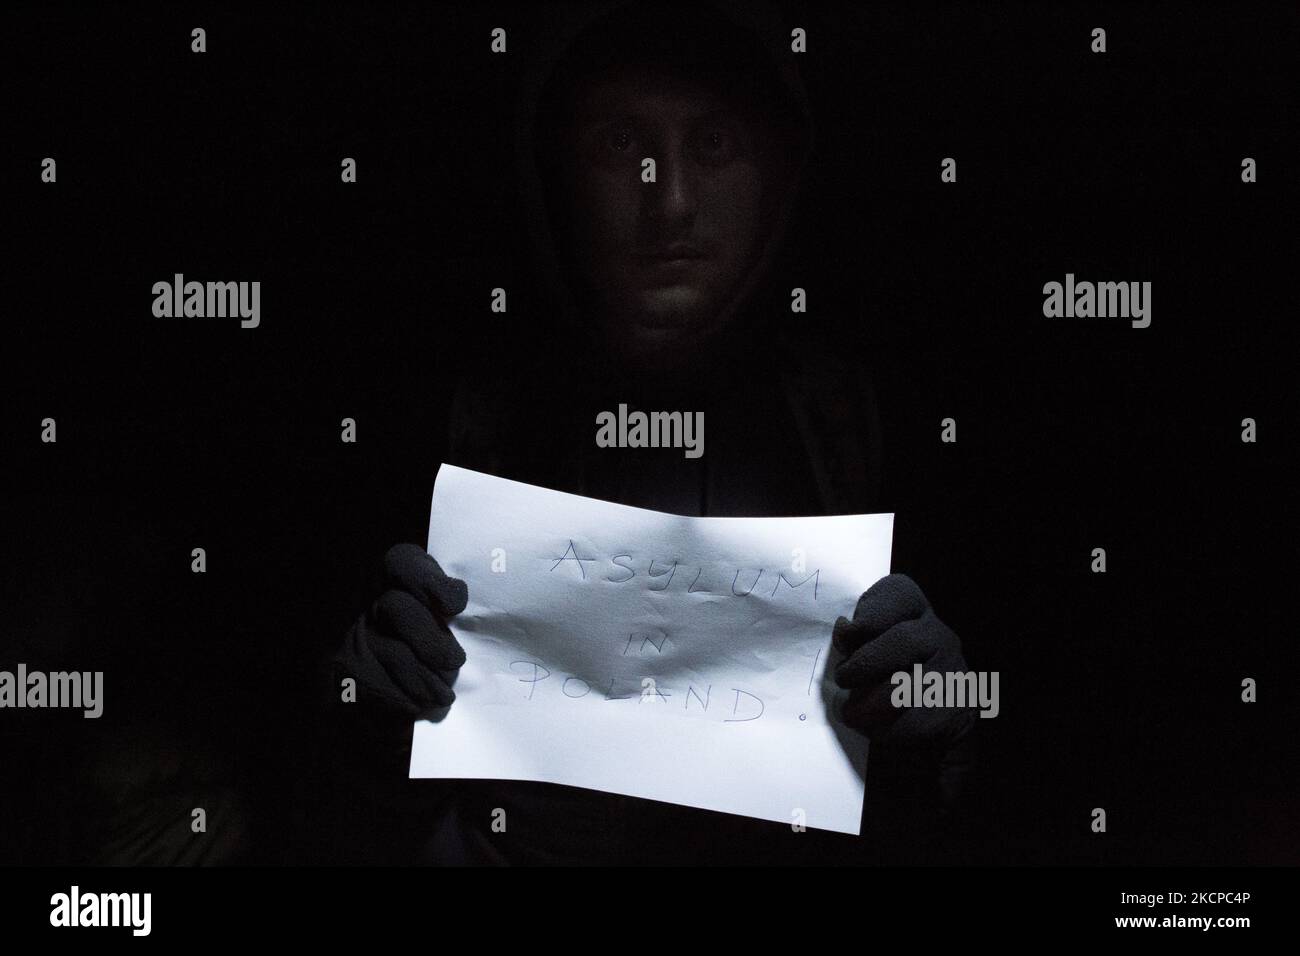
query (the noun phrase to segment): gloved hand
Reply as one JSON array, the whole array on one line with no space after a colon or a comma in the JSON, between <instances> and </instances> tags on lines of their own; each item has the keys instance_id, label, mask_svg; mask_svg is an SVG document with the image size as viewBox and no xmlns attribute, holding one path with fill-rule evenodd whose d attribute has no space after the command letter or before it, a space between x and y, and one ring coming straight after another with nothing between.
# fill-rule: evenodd
<instances>
[{"instance_id":1,"label":"gloved hand","mask_svg":"<svg viewBox=\"0 0 1300 956\"><path fill-rule=\"evenodd\" d=\"M939 619L919 586L906 575L891 574L878 581L859 598L852 621L840 616L833 629L833 646L844 657L833 672L837 685L851 691L842 711L843 721L871 737L873 762L888 772L908 778L912 786L933 790L941 808L950 808L961 792L973 760L971 730L978 720L975 708L893 707L890 698L895 689L890 678L897 671L912 672L913 665L920 662L924 672L964 672L968 670L957 635Z\"/></svg>"},{"instance_id":2,"label":"gloved hand","mask_svg":"<svg viewBox=\"0 0 1300 956\"><path fill-rule=\"evenodd\" d=\"M334 660L336 676L352 676L357 682L358 703L371 703L409 717L450 706L456 697L451 686L457 670L465 663L465 653L447 626L447 619L464 610L468 601L465 581L449 577L423 548L413 544L399 544L390 549L383 558L383 589L380 596L352 627Z\"/></svg>"}]
</instances>

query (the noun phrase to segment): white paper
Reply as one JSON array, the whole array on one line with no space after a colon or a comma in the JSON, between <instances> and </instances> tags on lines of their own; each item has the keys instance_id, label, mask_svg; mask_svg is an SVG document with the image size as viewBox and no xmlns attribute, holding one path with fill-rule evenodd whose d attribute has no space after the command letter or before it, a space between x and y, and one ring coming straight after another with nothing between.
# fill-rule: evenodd
<instances>
[{"instance_id":1,"label":"white paper","mask_svg":"<svg viewBox=\"0 0 1300 956\"><path fill-rule=\"evenodd\" d=\"M868 740L833 717L844 696L826 671L836 616L851 616L860 593L889 572L893 514L798 518L695 518L665 514L571 495L444 465L437 476L432 502L428 550L449 574L467 581L469 606L449 623L468 656L455 685L457 699L443 719L415 724L410 776L546 781L852 834L860 832Z\"/></svg>"}]
</instances>

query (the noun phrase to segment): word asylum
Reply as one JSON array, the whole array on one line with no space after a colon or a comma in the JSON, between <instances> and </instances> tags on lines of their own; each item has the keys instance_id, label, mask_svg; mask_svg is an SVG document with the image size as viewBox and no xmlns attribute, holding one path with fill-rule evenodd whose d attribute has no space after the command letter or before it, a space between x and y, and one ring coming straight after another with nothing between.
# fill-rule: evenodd
<instances>
[{"instance_id":1,"label":"word asylum","mask_svg":"<svg viewBox=\"0 0 1300 956\"><path fill-rule=\"evenodd\" d=\"M184 281L183 274L177 273L171 283L164 281L154 283L152 290L154 296L153 315L159 318L187 317L208 318L240 317L242 328L256 328L260 323L260 281L220 282Z\"/></svg>"},{"instance_id":2,"label":"word asylum","mask_svg":"<svg viewBox=\"0 0 1300 956\"><path fill-rule=\"evenodd\" d=\"M1151 322L1151 282L1075 282L1074 274L1067 272L1064 285L1052 280L1043 286L1044 301L1042 314L1049 318L1106 318L1110 317L1129 318L1133 328L1147 328Z\"/></svg>"}]
</instances>

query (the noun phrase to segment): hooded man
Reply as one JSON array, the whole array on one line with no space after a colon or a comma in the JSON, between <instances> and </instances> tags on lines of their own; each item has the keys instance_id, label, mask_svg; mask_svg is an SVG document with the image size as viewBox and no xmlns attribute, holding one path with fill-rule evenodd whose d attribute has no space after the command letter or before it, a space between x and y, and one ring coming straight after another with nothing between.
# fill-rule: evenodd
<instances>
[{"instance_id":1,"label":"hooded man","mask_svg":"<svg viewBox=\"0 0 1300 956\"><path fill-rule=\"evenodd\" d=\"M542 58L519 111L519 178L536 279L526 303L549 320L519 321L464 376L453 403L449 460L458 465L567 492L683 515L778 516L878 511L883 444L873 391L860 368L823 347L807 323L790 323L790 290L775 287L775 267L812 142L811 124L789 49L789 28L750 13L737 17L708 6L620 6L581 25L557 24L561 57ZM928 670L966 670L958 642L911 578L891 574L862 595L852 621L841 618L834 630L836 681L852 691L843 716L872 740L863 838L793 835L790 827L545 783L405 780L413 719L454 704L452 685L464 654L446 624L467 602L465 583L447 577L421 546L399 544L383 559L384 591L356 623L333 659L332 688L344 677L356 678L364 721L349 722L343 750L366 756L349 775L359 785L352 818L374 839L392 841L427 862L725 862L826 859L919 859L931 853L970 762L970 710L894 710L889 704L890 674L919 662ZM700 412L709 428L701 456L687 458L681 448L610 449L595 442L597 415L619 408ZM500 809L509 821L503 833L492 827Z\"/></svg>"}]
</instances>

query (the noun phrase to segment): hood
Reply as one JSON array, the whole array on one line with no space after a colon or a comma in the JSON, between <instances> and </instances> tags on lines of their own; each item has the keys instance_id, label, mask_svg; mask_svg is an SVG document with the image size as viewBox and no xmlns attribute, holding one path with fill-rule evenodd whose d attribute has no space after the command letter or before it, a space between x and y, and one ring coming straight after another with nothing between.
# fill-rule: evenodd
<instances>
[{"instance_id":1,"label":"hood","mask_svg":"<svg viewBox=\"0 0 1300 956\"><path fill-rule=\"evenodd\" d=\"M752 388L774 392L789 406L802 453L812 465L824 513L860 513L879 487L879 428L872 394L852 356L823 345L816 322L791 322L789 288L774 288L781 253L813 148L813 126L796 54L790 50L792 22L766 3L700 2L685 6L622 1L545 7L546 25L527 36L515 110L516 265L530 272L520 315L486 328L496 342L461 377L450 416L448 460L468 468L578 494L589 494L583 460L595 449L592 411L653 394L654 408L698 408L692 390L740 396ZM593 344L574 283L561 254L541 128L556 88L595 61L625 63L628 58L704 68L713 87L731 87L764 112L779 116L786 139L779 188L763 187L768 201L758 246L722 308L732 318L727 335L716 336L694 370L615 367ZM800 450L784 444L767 459L777 461Z\"/></svg>"},{"instance_id":2,"label":"hood","mask_svg":"<svg viewBox=\"0 0 1300 956\"><path fill-rule=\"evenodd\" d=\"M605 57L606 63L656 60L707 68L715 81L758 103L765 115L780 115L783 133L781 180L769 188L760 248L746 276L734 288L723 311L728 320L759 322L757 307L789 225L812 142L812 121L790 43L791 24L773 6L761 3L709 2L655 5L622 1L548 7L550 16L528 52L515 113L515 166L520 214L526 230L527 256L539 309L531 324L549 337L577 335L584 326L573 281L559 248L551 179L547 172L539 129L548 92L576 68L590 67L590 59ZM783 307L789 301L787 292L775 300Z\"/></svg>"}]
</instances>

